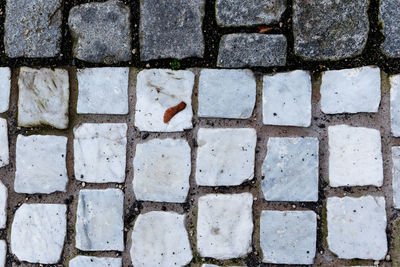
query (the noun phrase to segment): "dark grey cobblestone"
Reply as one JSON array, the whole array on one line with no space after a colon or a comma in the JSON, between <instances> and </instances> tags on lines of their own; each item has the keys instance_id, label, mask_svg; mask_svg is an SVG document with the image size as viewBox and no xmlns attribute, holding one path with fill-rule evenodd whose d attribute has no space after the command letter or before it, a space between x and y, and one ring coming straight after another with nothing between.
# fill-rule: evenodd
<instances>
[{"instance_id":1,"label":"dark grey cobblestone","mask_svg":"<svg viewBox=\"0 0 400 267\"><path fill-rule=\"evenodd\" d=\"M385 40L382 45L381 48L384 53L391 57L400 57L400 2L396 0L381 0L380 11L380 18L382 22L383 26L383 33L385 37Z\"/></svg>"}]
</instances>

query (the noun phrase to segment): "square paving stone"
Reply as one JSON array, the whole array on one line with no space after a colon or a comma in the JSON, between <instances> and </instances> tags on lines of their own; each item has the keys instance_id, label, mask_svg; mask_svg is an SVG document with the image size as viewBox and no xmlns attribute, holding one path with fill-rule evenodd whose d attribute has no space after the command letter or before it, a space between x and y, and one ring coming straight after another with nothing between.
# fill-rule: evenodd
<instances>
[{"instance_id":1,"label":"square paving stone","mask_svg":"<svg viewBox=\"0 0 400 267\"><path fill-rule=\"evenodd\" d=\"M316 240L317 220L315 212L311 211L262 211L260 222L260 242L262 250L264 263L289 264L302 264L306 265L313 264L316 251Z\"/></svg>"},{"instance_id":2,"label":"square paving stone","mask_svg":"<svg viewBox=\"0 0 400 267\"><path fill-rule=\"evenodd\" d=\"M396 146L398 147L392 147L392 164L393 162L392 171L392 180L393 200L394 208L399 209L400 209L400 146Z\"/></svg>"},{"instance_id":3,"label":"square paving stone","mask_svg":"<svg viewBox=\"0 0 400 267\"><path fill-rule=\"evenodd\" d=\"M68 70L58 69L51 70L46 68L38 69L23 67L20 69L18 81L19 92L18 107L18 125L24 127L38 126L44 124L61 129L66 129L68 125L69 85Z\"/></svg>"},{"instance_id":4,"label":"square paving stone","mask_svg":"<svg viewBox=\"0 0 400 267\"><path fill-rule=\"evenodd\" d=\"M327 114L352 113L367 112L377 112L378 110L381 99L381 82L380 69L376 67L363 67L359 68L327 71L322 74L322 80L320 92L321 94L321 111Z\"/></svg>"},{"instance_id":5,"label":"square paving stone","mask_svg":"<svg viewBox=\"0 0 400 267\"><path fill-rule=\"evenodd\" d=\"M400 137L400 75L394 75L390 77L390 87L391 85L390 93L390 106L391 126L391 132L394 137Z\"/></svg>"},{"instance_id":6,"label":"square paving stone","mask_svg":"<svg viewBox=\"0 0 400 267\"><path fill-rule=\"evenodd\" d=\"M267 154L262 167L262 174L264 178L262 182L262 189L265 199L269 201L318 201L318 159L319 147L317 138L269 138L267 148Z\"/></svg>"},{"instance_id":7,"label":"square paving stone","mask_svg":"<svg viewBox=\"0 0 400 267\"><path fill-rule=\"evenodd\" d=\"M0 67L0 113L6 112L8 110L9 106L10 93L11 79L11 73L10 68L6 67Z\"/></svg>"},{"instance_id":8,"label":"square paving stone","mask_svg":"<svg viewBox=\"0 0 400 267\"><path fill-rule=\"evenodd\" d=\"M311 97L312 91L311 78L308 72L298 70L286 73L280 73L272 75L265 75L263 79L263 123L267 125L297 126L302 127L309 127L311 123Z\"/></svg>"},{"instance_id":9,"label":"square paving stone","mask_svg":"<svg viewBox=\"0 0 400 267\"><path fill-rule=\"evenodd\" d=\"M140 214L136 219L131 236L132 244L130 254L133 266L185 266L189 264L192 258L192 253L187 231L185 227L186 216L171 212L153 211L145 214Z\"/></svg>"},{"instance_id":10,"label":"square paving stone","mask_svg":"<svg viewBox=\"0 0 400 267\"><path fill-rule=\"evenodd\" d=\"M385 258L387 251L387 246L386 225L387 223L384 197L363 196L359 198L346 197L342 198L336 197L330 197L327 201L327 218L328 232L327 241L330 250L342 259L367 259L380 260Z\"/></svg>"},{"instance_id":11,"label":"square paving stone","mask_svg":"<svg viewBox=\"0 0 400 267\"><path fill-rule=\"evenodd\" d=\"M228 128L214 129L200 128L198 132L197 141L198 146L197 151L197 156L195 177L198 185L205 186L233 186L242 184L243 182L254 178L254 171L255 151L257 135L255 129L251 128Z\"/></svg>"},{"instance_id":12,"label":"square paving stone","mask_svg":"<svg viewBox=\"0 0 400 267\"><path fill-rule=\"evenodd\" d=\"M251 26L255 25L277 23L282 15L286 8L286 0L271 0L267 1L261 0L246 1L238 0L216 0L216 19L219 26L227 27L238 26Z\"/></svg>"},{"instance_id":13,"label":"square paving stone","mask_svg":"<svg viewBox=\"0 0 400 267\"><path fill-rule=\"evenodd\" d=\"M383 167L381 147L381 136L379 130L361 127L353 127L346 125L337 125L328 127L329 145L329 178L330 186L334 187L345 186L368 186L366 185L382 186L383 180Z\"/></svg>"},{"instance_id":14,"label":"square paving stone","mask_svg":"<svg viewBox=\"0 0 400 267\"><path fill-rule=\"evenodd\" d=\"M130 12L130 8L118 0L111 0L104 2L98 2L88 3L73 7L69 13L68 22L73 40L73 56L81 60L96 63L113 64L122 61L127 61L131 59L131 44L132 40L131 35Z\"/></svg>"},{"instance_id":15,"label":"square paving stone","mask_svg":"<svg viewBox=\"0 0 400 267\"><path fill-rule=\"evenodd\" d=\"M78 85L78 93L77 114L128 114L129 109L128 106L128 94L129 72L129 68L118 68L114 67L112 68L91 68L81 69L77 71Z\"/></svg>"},{"instance_id":16,"label":"square paving stone","mask_svg":"<svg viewBox=\"0 0 400 267\"><path fill-rule=\"evenodd\" d=\"M76 237L75 235L76 248L85 251L108 251L112 250L117 251L124 251L124 236L123 211L123 205L124 195L122 191L118 189L106 189L104 190L81 190L79 193L79 197L77 210L76 229Z\"/></svg>"},{"instance_id":17,"label":"square paving stone","mask_svg":"<svg viewBox=\"0 0 400 267\"><path fill-rule=\"evenodd\" d=\"M328 0L324 1L314 0L294 0L293 5L293 25L294 45L295 53L308 60L318 60L341 59L356 56L362 53L367 41L369 28L368 13L369 1L352 0L344 1Z\"/></svg>"},{"instance_id":18,"label":"square paving stone","mask_svg":"<svg viewBox=\"0 0 400 267\"><path fill-rule=\"evenodd\" d=\"M31 263L52 264L58 263L61 257L66 234L66 214L67 206L60 204L24 204L15 211L15 213L11 229L11 240L10 244L11 252L21 261L26 261Z\"/></svg>"},{"instance_id":19,"label":"square paving stone","mask_svg":"<svg viewBox=\"0 0 400 267\"><path fill-rule=\"evenodd\" d=\"M286 55L287 43L285 35L274 35L251 33L250 34L244 33L223 35L219 45L219 50L217 64L218 67L232 68L249 67L260 67L283 66L286 64Z\"/></svg>"},{"instance_id":20,"label":"square paving stone","mask_svg":"<svg viewBox=\"0 0 400 267\"><path fill-rule=\"evenodd\" d=\"M7 0L5 10L6 16L4 28L4 40L5 52L7 56L13 58L20 57L39 58L54 57L59 54L62 34L62 0Z\"/></svg>"},{"instance_id":21,"label":"square paving stone","mask_svg":"<svg viewBox=\"0 0 400 267\"><path fill-rule=\"evenodd\" d=\"M139 29L140 43L141 59L146 61L148 60L164 58L175 58L180 59L188 57L203 57L204 53L204 39L202 30L205 5L205 0L193 0L189 1L185 0L166 1L162 0L140 0L140 29Z\"/></svg>"},{"instance_id":22,"label":"square paving stone","mask_svg":"<svg viewBox=\"0 0 400 267\"><path fill-rule=\"evenodd\" d=\"M202 257L209 257L222 260L234 258L244 257L251 251L252 235L253 229L252 212L253 196L249 193L242 193L240 194L211 194L200 197L198 201L197 236L197 249Z\"/></svg>"},{"instance_id":23,"label":"square paving stone","mask_svg":"<svg viewBox=\"0 0 400 267\"><path fill-rule=\"evenodd\" d=\"M76 256L76 257L69 261L69 267L122 267L122 259L120 258L101 257L81 256Z\"/></svg>"},{"instance_id":24,"label":"square paving stone","mask_svg":"<svg viewBox=\"0 0 400 267\"><path fill-rule=\"evenodd\" d=\"M66 187L68 180L66 164L67 137L47 135L34 135L28 136L18 135L16 145L16 168L14 186L14 190L18 193L24 193L33 194L40 193L49 194L58 191L66 191Z\"/></svg>"},{"instance_id":25,"label":"square paving stone","mask_svg":"<svg viewBox=\"0 0 400 267\"><path fill-rule=\"evenodd\" d=\"M8 137L8 133L7 120L2 118L0 118L0 168L5 166L9 164L9 150Z\"/></svg>"},{"instance_id":26,"label":"square paving stone","mask_svg":"<svg viewBox=\"0 0 400 267\"><path fill-rule=\"evenodd\" d=\"M74 167L76 179L81 181L95 183L106 183L110 182L123 183L125 180L126 158L127 130L127 125L123 123L103 123L99 124L93 123L86 123L79 126L74 129Z\"/></svg>"},{"instance_id":27,"label":"square paving stone","mask_svg":"<svg viewBox=\"0 0 400 267\"><path fill-rule=\"evenodd\" d=\"M1 182L0 183L0 229L2 229L6 228L7 216L7 206L8 190L6 186ZM1 263L0 266L2 266Z\"/></svg>"},{"instance_id":28,"label":"square paving stone","mask_svg":"<svg viewBox=\"0 0 400 267\"><path fill-rule=\"evenodd\" d=\"M175 71L164 69L153 69L149 70L144 70L139 73L137 77L136 96L135 125L140 131L163 132L174 132L181 131L193 128L192 121L193 114L191 101L195 75L190 71Z\"/></svg>"},{"instance_id":29,"label":"square paving stone","mask_svg":"<svg viewBox=\"0 0 400 267\"><path fill-rule=\"evenodd\" d=\"M385 39L381 47L382 52L386 54L387 56L392 57L400 57L400 2L396 0L380 0L380 14L379 18L381 23L383 27L383 34Z\"/></svg>"},{"instance_id":30,"label":"square paving stone","mask_svg":"<svg viewBox=\"0 0 400 267\"><path fill-rule=\"evenodd\" d=\"M256 98L256 82L253 73L249 70L227 70L205 69L200 72L198 99L198 116L201 117L246 119L251 117L253 112Z\"/></svg>"},{"instance_id":31,"label":"square paving stone","mask_svg":"<svg viewBox=\"0 0 400 267\"><path fill-rule=\"evenodd\" d=\"M189 178L191 171L191 151L187 141L180 139L175 140L169 138L167 139L154 139L142 144L137 144L135 156L133 164L134 170L133 188L135 195L138 200L162 202L169 202L184 203L186 199L189 189Z\"/></svg>"}]
</instances>

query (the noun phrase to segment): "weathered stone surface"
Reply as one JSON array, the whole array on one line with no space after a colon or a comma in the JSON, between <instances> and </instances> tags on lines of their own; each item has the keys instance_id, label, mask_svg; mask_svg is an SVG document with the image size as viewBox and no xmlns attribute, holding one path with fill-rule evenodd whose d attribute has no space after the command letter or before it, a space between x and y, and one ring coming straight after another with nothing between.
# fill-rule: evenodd
<instances>
[{"instance_id":1,"label":"weathered stone surface","mask_svg":"<svg viewBox=\"0 0 400 267\"><path fill-rule=\"evenodd\" d=\"M263 263L290 264L301 264L308 265L313 264L316 251L316 237L317 221L316 214L312 211L262 211L260 222L260 242L263 254Z\"/></svg>"},{"instance_id":2,"label":"weathered stone surface","mask_svg":"<svg viewBox=\"0 0 400 267\"><path fill-rule=\"evenodd\" d=\"M392 135L396 137L400 137L400 75L394 75L390 77L390 83L391 87L390 92L390 106L391 126L391 131Z\"/></svg>"},{"instance_id":3,"label":"weathered stone surface","mask_svg":"<svg viewBox=\"0 0 400 267\"><path fill-rule=\"evenodd\" d=\"M267 154L262 167L262 174L264 178L262 181L262 189L265 199L269 201L318 201L318 178L319 174L318 163L318 159L319 147L317 138L269 138L267 148Z\"/></svg>"},{"instance_id":4,"label":"weathered stone surface","mask_svg":"<svg viewBox=\"0 0 400 267\"><path fill-rule=\"evenodd\" d=\"M9 164L9 150L8 137L8 133L7 120L2 118L0 118L0 168L5 166Z\"/></svg>"},{"instance_id":5,"label":"weathered stone surface","mask_svg":"<svg viewBox=\"0 0 400 267\"><path fill-rule=\"evenodd\" d=\"M380 20L383 26L383 33L385 37L385 41L383 43L381 47L382 52L386 54L387 56L392 57L400 57L400 2L396 0L380 0Z\"/></svg>"},{"instance_id":6,"label":"weathered stone surface","mask_svg":"<svg viewBox=\"0 0 400 267\"><path fill-rule=\"evenodd\" d=\"M174 132L192 128L192 93L195 75L190 71L175 71L164 69L152 69L150 70L144 70L139 73L137 77L136 96L135 125L141 131L164 132ZM168 122L164 122L164 116L167 110L180 104L182 101L186 104L185 108L174 116Z\"/></svg>"},{"instance_id":7,"label":"weathered stone surface","mask_svg":"<svg viewBox=\"0 0 400 267\"><path fill-rule=\"evenodd\" d=\"M0 67L0 113L6 112L8 110L9 106L10 93L11 79L11 73L10 68L6 67Z\"/></svg>"},{"instance_id":8,"label":"weathered stone surface","mask_svg":"<svg viewBox=\"0 0 400 267\"><path fill-rule=\"evenodd\" d=\"M7 256L7 244L5 240L0 240L0 265L1 267L5 267Z\"/></svg>"},{"instance_id":9,"label":"weathered stone surface","mask_svg":"<svg viewBox=\"0 0 400 267\"><path fill-rule=\"evenodd\" d=\"M278 22L282 14L286 8L286 0L271 0L267 1L261 0L248 1L236 0L216 0L216 15L217 23L221 26L249 26L263 24L269 24Z\"/></svg>"},{"instance_id":10,"label":"weathered stone surface","mask_svg":"<svg viewBox=\"0 0 400 267\"><path fill-rule=\"evenodd\" d=\"M122 1L116 0L110 0L105 2L95 2L83 4L72 8L69 13L68 22L73 40L74 38L73 51L73 57L89 62L111 64L123 61L127 61L131 59L131 37L130 14L130 8L124 5Z\"/></svg>"},{"instance_id":11,"label":"weathered stone surface","mask_svg":"<svg viewBox=\"0 0 400 267\"><path fill-rule=\"evenodd\" d=\"M7 205L8 191L6 186L1 182L0 183L0 229L2 229L6 228L7 216ZM0 265L1 267L1 263Z\"/></svg>"},{"instance_id":12,"label":"weathered stone surface","mask_svg":"<svg viewBox=\"0 0 400 267\"><path fill-rule=\"evenodd\" d=\"M185 202L189 189L189 178L191 171L191 157L190 148L186 140L180 139L175 140L170 138L166 139L154 139L142 144L137 144L135 156L133 164L134 168L133 190L136 197L139 200L162 202L174 202L181 203Z\"/></svg>"},{"instance_id":13,"label":"weathered stone surface","mask_svg":"<svg viewBox=\"0 0 400 267\"><path fill-rule=\"evenodd\" d=\"M327 71L322 74L322 80L320 92L321 94L321 110L327 114L351 113L366 112L377 112L378 110L381 98L381 82L380 69L376 67L362 67L360 68L348 69Z\"/></svg>"},{"instance_id":14,"label":"weathered stone surface","mask_svg":"<svg viewBox=\"0 0 400 267\"><path fill-rule=\"evenodd\" d=\"M14 190L19 193L26 193L31 194L40 193L49 194L58 191L65 191L68 179L66 164L67 137L47 135L34 135L28 136L18 135L16 146L16 168L14 186Z\"/></svg>"},{"instance_id":15,"label":"weathered stone surface","mask_svg":"<svg viewBox=\"0 0 400 267\"><path fill-rule=\"evenodd\" d=\"M312 91L311 78L309 72L298 70L286 73L279 73L272 75L265 75L263 79L263 123L269 125L297 126L302 127L309 127L311 123L311 97Z\"/></svg>"},{"instance_id":16,"label":"weathered stone surface","mask_svg":"<svg viewBox=\"0 0 400 267\"><path fill-rule=\"evenodd\" d=\"M67 70L59 69L52 70L47 68L37 69L22 67L20 70L18 81L19 92L18 107L18 125L25 127L38 126L42 124L46 124L61 129L66 129L68 126L68 114L69 92L69 79Z\"/></svg>"},{"instance_id":17,"label":"weathered stone surface","mask_svg":"<svg viewBox=\"0 0 400 267\"><path fill-rule=\"evenodd\" d=\"M192 253L187 232L185 228L185 215L181 215L174 212L153 211L138 216L131 235L132 245L130 251L131 258L133 266L147 267L168 266L185 266L190 263L192 257Z\"/></svg>"},{"instance_id":18,"label":"weathered stone surface","mask_svg":"<svg viewBox=\"0 0 400 267\"><path fill-rule=\"evenodd\" d=\"M381 139L380 132L375 129L360 127L352 127L345 125L337 125L328 127L329 145L329 182L331 187L348 186L365 186L367 185L382 186L383 180L383 165L381 147Z\"/></svg>"},{"instance_id":19,"label":"weathered stone surface","mask_svg":"<svg viewBox=\"0 0 400 267\"><path fill-rule=\"evenodd\" d=\"M253 179L254 175L255 147L257 138L255 129L251 128L236 128L214 129L200 128L198 132L197 143L198 143L196 168L195 177L198 185L209 186L230 186L239 185L245 181Z\"/></svg>"},{"instance_id":20,"label":"weathered stone surface","mask_svg":"<svg viewBox=\"0 0 400 267\"><path fill-rule=\"evenodd\" d=\"M100 257L80 256L76 256L76 257L69 261L69 267L122 267L122 259L120 258L112 258Z\"/></svg>"},{"instance_id":21,"label":"weathered stone surface","mask_svg":"<svg viewBox=\"0 0 400 267\"><path fill-rule=\"evenodd\" d=\"M256 98L256 82L253 73L249 70L227 70L205 69L201 71L199 81L198 104L198 117L229 118L246 119L252 116Z\"/></svg>"},{"instance_id":22,"label":"weathered stone surface","mask_svg":"<svg viewBox=\"0 0 400 267\"><path fill-rule=\"evenodd\" d=\"M202 257L210 257L223 260L233 258L243 257L251 251L252 234L253 230L252 213L253 196L249 193L242 193L240 194L211 194L200 197L198 201L197 236L197 249Z\"/></svg>"},{"instance_id":23,"label":"weathered stone surface","mask_svg":"<svg viewBox=\"0 0 400 267\"><path fill-rule=\"evenodd\" d=\"M79 126L74 129L74 167L76 180L95 183L103 183L112 182L123 183L125 179L126 160L127 126L125 123L86 123Z\"/></svg>"},{"instance_id":24,"label":"weathered stone surface","mask_svg":"<svg viewBox=\"0 0 400 267\"><path fill-rule=\"evenodd\" d=\"M118 189L106 189L104 190L80 190L79 195L77 213L75 242L78 249L86 251L107 251L111 250L122 251L124 250L124 245L123 230L124 226L123 221L123 201L124 197L122 191Z\"/></svg>"},{"instance_id":25,"label":"weathered stone surface","mask_svg":"<svg viewBox=\"0 0 400 267\"><path fill-rule=\"evenodd\" d=\"M219 47L217 66L220 67L232 68L249 67L259 67L282 66L286 64L286 54L287 44L286 37L282 35L273 35L252 33L250 34L241 33L239 34L230 34L222 36Z\"/></svg>"},{"instance_id":26,"label":"weathered stone surface","mask_svg":"<svg viewBox=\"0 0 400 267\"><path fill-rule=\"evenodd\" d=\"M188 57L203 57L204 51L204 39L202 29L205 5L205 0L192 0L190 1L184 0L164 1L154 0L142 0L140 3L140 31L139 29L140 43L141 59L146 61L148 60L164 58L175 58L180 59Z\"/></svg>"},{"instance_id":27,"label":"weathered stone surface","mask_svg":"<svg viewBox=\"0 0 400 267\"><path fill-rule=\"evenodd\" d=\"M78 93L77 114L127 114L129 110L128 103L128 92L129 72L129 68L121 68L113 67L111 68L91 68L81 69L77 71L78 85Z\"/></svg>"},{"instance_id":28,"label":"weathered stone surface","mask_svg":"<svg viewBox=\"0 0 400 267\"><path fill-rule=\"evenodd\" d=\"M45 1L39 0L6 0L6 12L4 41L5 51L8 57L14 58L19 57L41 58L48 57L55 57L60 51L60 46L62 34L61 26L62 24L62 0L49 0Z\"/></svg>"},{"instance_id":29,"label":"weathered stone surface","mask_svg":"<svg viewBox=\"0 0 400 267\"><path fill-rule=\"evenodd\" d=\"M392 180L393 200L394 208L399 209L400 209L400 147L398 146L396 147L392 147L392 164L393 162L392 171Z\"/></svg>"},{"instance_id":30,"label":"weathered stone surface","mask_svg":"<svg viewBox=\"0 0 400 267\"><path fill-rule=\"evenodd\" d=\"M11 252L21 261L25 261L33 263L52 264L58 263L62 253L66 232L66 205L56 204L23 204L15 213L11 229Z\"/></svg>"},{"instance_id":31,"label":"weathered stone surface","mask_svg":"<svg viewBox=\"0 0 400 267\"><path fill-rule=\"evenodd\" d=\"M344 1L328 0L324 1L312 0L295 0L293 3L293 23L294 45L295 53L304 58L310 60L315 60L340 59L355 56L361 54L366 44L369 30L368 11L369 1L352 0Z\"/></svg>"},{"instance_id":32,"label":"weathered stone surface","mask_svg":"<svg viewBox=\"0 0 400 267\"><path fill-rule=\"evenodd\" d=\"M385 207L385 201L384 197L365 196L360 198L344 197L345 198L331 197L327 199L327 216L328 232L327 241L330 250L340 258L345 259L351 259L355 258L362 259L369 259L380 260L386 257L387 249L386 225L387 223Z\"/></svg>"}]
</instances>

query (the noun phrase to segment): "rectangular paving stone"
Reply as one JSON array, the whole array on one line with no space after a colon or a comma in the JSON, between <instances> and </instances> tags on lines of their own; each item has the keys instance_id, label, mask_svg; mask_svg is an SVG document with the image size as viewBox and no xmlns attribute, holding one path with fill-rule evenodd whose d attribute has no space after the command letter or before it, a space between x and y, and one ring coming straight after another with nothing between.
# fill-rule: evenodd
<instances>
[{"instance_id":1,"label":"rectangular paving stone","mask_svg":"<svg viewBox=\"0 0 400 267\"><path fill-rule=\"evenodd\" d=\"M141 60L145 61L164 58L175 58L180 59L190 57L203 57L205 48L204 45L204 39L202 30L203 24L203 20L205 9L205 0L193 0L189 1L183 0L166 1L162 0L140 0L140 28L139 28Z\"/></svg>"},{"instance_id":2,"label":"rectangular paving stone","mask_svg":"<svg viewBox=\"0 0 400 267\"><path fill-rule=\"evenodd\" d=\"M6 112L8 110L9 106L10 93L11 81L11 73L10 68L6 67L0 67L0 113Z\"/></svg>"},{"instance_id":3,"label":"rectangular paving stone","mask_svg":"<svg viewBox=\"0 0 400 267\"><path fill-rule=\"evenodd\" d=\"M310 73L299 70L290 72L284 73L279 73L272 75L265 75L263 78L263 123L267 125L297 126L302 127L309 127L311 123L311 99L312 89Z\"/></svg>"},{"instance_id":4,"label":"rectangular paving stone","mask_svg":"<svg viewBox=\"0 0 400 267\"><path fill-rule=\"evenodd\" d=\"M0 229L5 229L7 225L7 212L8 194L8 190L6 186L1 182L0 183ZM1 263L0 265L1 267Z\"/></svg>"},{"instance_id":5,"label":"rectangular paving stone","mask_svg":"<svg viewBox=\"0 0 400 267\"><path fill-rule=\"evenodd\" d=\"M8 135L8 131L7 120L2 118L0 118L0 168L5 166L9 164L9 150Z\"/></svg>"},{"instance_id":6,"label":"rectangular paving stone","mask_svg":"<svg viewBox=\"0 0 400 267\"><path fill-rule=\"evenodd\" d=\"M198 104L198 117L225 118L229 118L246 119L251 117L253 112L256 98L256 82L253 73L249 70L231 70L203 69L200 73L199 81Z\"/></svg>"},{"instance_id":7,"label":"rectangular paving stone","mask_svg":"<svg viewBox=\"0 0 400 267\"><path fill-rule=\"evenodd\" d=\"M80 256L76 256L76 257L69 261L69 267L122 267L122 259L120 258L100 257Z\"/></svg>"},{"instance_id":8,"label":"rectangular paving stone","mask_svg":"<svg viewBox=\"0 0 400 267\"><path fill-rule=\"evenodd\" d=\"M286 55L287 43L285 35L275 35L251 33L250 34L244 33L239 34L230 34L222 36L219 46L217 65L219 67L231 68L252 67L261 67L284 66L286 63Z\"/></svg>"},{"instance_id":9,"label":"rectangular paving stone","mask_svg":"<svg viewBox=\"0 0 400 267\"><path fill-rule=\"evenodd\" d=\"M390 87L391 85L390 94L390 107L391 127L391 132L392 136L396 137L400 137L400 75L392 75L394 76L390 76Z\"/></svg>"},{"instance_id":10,"label":"rectangular paving stone","mask_svg":"<svg viewBox=\"0 0 400 267\"><path fill-rule=\"evenodd\" d=\"M400 209L400 147L398 146L396 147L392 147L392 164L393 162L392 171L392 182L393 200L394 208L399 209Z\"/></svg>"},{"instance_id":11,"label":"rectangular paving stone","mask_svg":"<svg viewBox=\"0 0 400 267\"><path fill-rule=\"evenodd\" d=\"M381 46L381 51L390 57L400 57L400 2L396 0L382 0L378 3L380 3L379 14L379 18L381 23L383 27L383 34L385 38Z\"/></svg>"},{"instance_id":12,"label":"rectangular paving stone","mask_svg":"<svg viewBox=\"0 0 400 267\"><path fill-rule=\"evenodd\" d=\"M4 267L6 263L7 255L7 244L5 240L0 240L0 266L3 266Z\"/></svg>"}]
</instances>

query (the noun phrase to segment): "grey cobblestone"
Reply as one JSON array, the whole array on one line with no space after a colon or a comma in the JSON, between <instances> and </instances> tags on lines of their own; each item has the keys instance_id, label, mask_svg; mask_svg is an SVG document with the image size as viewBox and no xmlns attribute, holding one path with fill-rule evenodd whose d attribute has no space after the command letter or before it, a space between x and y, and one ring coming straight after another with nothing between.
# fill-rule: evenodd
<instances>
[{"instance_id":1,"label":"grey cobblestone","mask_svg":"<svg viewBox=\"0 0 400 267\"><path fill-rule=\"evenodd\" d=\"M400 32L400 26L399 28L400 20L400 2L393 0L380 0L380 18L383 25L383 33L385 37L385 40L382 45L381 48L384 53L390 57L400 57L400 46L399 44L400 40L399 36Z\"/></svg>"}]
</instances>

